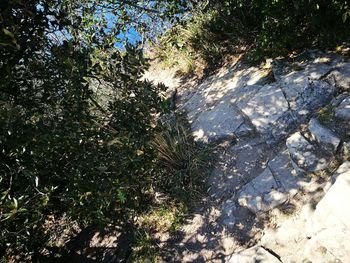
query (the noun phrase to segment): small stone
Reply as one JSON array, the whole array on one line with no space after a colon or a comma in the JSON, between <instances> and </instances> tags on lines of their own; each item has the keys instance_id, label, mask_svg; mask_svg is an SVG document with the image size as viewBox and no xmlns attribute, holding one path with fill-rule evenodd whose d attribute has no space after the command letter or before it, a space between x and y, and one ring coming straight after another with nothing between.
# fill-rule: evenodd
<instances>
[{"instance_id":1,"label":"small stone","mask_svg":"<svg viewBox=\"0 0 350 263\"><path fill-rule=\"evenodd\" d=\"M348 97L344 99L336 109L335 116L342 119L346 120L350 120L350 96L348 96Z\"/></svg>"},{"instance_id":2,"label":"small stone","mask_svg":"<svg viewBox=\"0 0 350 263\"><path fill-rule=\"evenodd\" d=\"M300 132L296 132L287 139L286 144L290 153L291 157L298 167L306 171L313 172L323 170L327 168L329 164L329 160L325 157L317 153L317 149L309 142L305 138Z\"/></svg>"},{"instance_id":3,"label":"small stone","mask_svg":"<svg viewBox=\"0 0 350 263\"><path fill-rule=\"evenodd\" d=\"M240 138L243 137L247 137L253 134L254 132L254 128L249 125L245 123L244 123L235 131L235 135Z\"/></svg>"},{"instance_id":4,"label":"small stone","mask_svg":"<svg viewBox=\"0 0 350 263\"><path fill-rule=\"evenodd\" d=\"M350 158L350 141L348 142L344 142L343 144L342 151L344 155L345 158Z\"/></svg>"},{"instance_id":5,"label":"small stone","mask_svg":"<svg viewBox=\"0 0 350 263\"><path fill-rule=\"evenodd\" d=\"M339 106L339 105L345 98L349 96L349 93L347 92L345 92L341 94L332 99L331 103L329 104L333 107L335 107Z\"/></svg>"},{"instance_id":6,"label":"small stone","mask_svg":"<svg viewBox=\"0 0 350 263\"><path fill-rule=\"evenodd\" d=\"M263 248L259 246L255 246L237 253L231 256L227 261L229 263L258 263L256 262L263 263L280 263L280 261L274 256L266 250Z\"/></svg>"},{"instance_id":7,"label":"small stone","mask_svg":"<svg viewBox=\"0 0 350 263\"><path fill-rule=\"evenodd\" d=\"M340 139L331 131L322 125L320 123L316 118L312 118L309 123L309 129L313 137L320 145L323 149L332 153L335 153L340 143Z\"/></svg>"}]
</instances>

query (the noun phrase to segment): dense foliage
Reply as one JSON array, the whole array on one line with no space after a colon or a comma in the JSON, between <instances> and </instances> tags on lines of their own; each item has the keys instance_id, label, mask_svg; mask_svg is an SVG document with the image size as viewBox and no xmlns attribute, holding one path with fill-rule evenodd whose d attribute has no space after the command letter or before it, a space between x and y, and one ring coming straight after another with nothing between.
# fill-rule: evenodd
<instances>
[{"instance_id":1,"label":"dense foliage","mask_svg":"<svg viewBox=\"0 0 350 263\"><path fill-rule=\"evenodd\" d=\"M250 1L246 0L202 1L168 0L163 1L97 0L1 0L0 8L0 255L5 255L7 259L16 255L18 260L31 259L41 253L50 234L44 226L48 218L66 216L84 226L111 221L124 221L150 203L151 194L155 187L173 195L186 193L188 188L196 189L196 183L202 184L203 167L207 162L205 149L196 147L188 131L181 126L176 126L170 131L160 124L158 117L168 110L167 104L160 95L164 87L139 80L147 64L142 53L145 39L152 39L177 20L179 24L165 34L160 43L159 51L162 56L174 61L186 61L193 64L198 60L217 62L224 52L236 51L237 47L248 46L258 54L276 55L311 46L328 47L350 39L349 1L283 0ZM181 14L191 9L193 13L185 20ZM127 35L134 35L133 46L128 42Z\"/></svg>"},{"instance_id":2,"label":"dense foliage","mask_svg":"<svg viewBox=\"0 0 350 263\"><path fill-rule=\"evenodd\" d=\"M141 2L108 0L104 1L6 0L0 3L0 198L0 254L23 256L28 259L40 253L46 242L44 223L48 216L67 216L83 225L111 220L124 220L130 211L136 211L147 203L147 192L152 186L158 172L155 163L157 154L151 142L155 133L161 128L155 118L166 110L166 104L159 95L163 87L139 80L146 65L141 50L127 44L124 49L116 49L125 40L121 37L131 31L145 32L152 22L161 23L162 19L169 24L173 15L187 9L186 1Z\"/></svg>"},{"instance_id":3,"label":"dense foliage","mask_svg":"<svg viewBox=\"0 0 350 263\"><path fill-rule=\"evenodd\" d=\"M266 56L274 56L285 55L290 52L310 48L333 48L344 41L349 41L350 33L350 2L345 0L253 0L227 0L223 1L211 0L195 9L193 16L174 27L162 36L157 47L158 53L163 61L168 61L167 65L177 64L182 61L188 61L185 70L190 71L196 68L195 62L201 60L209 65L217 63L226 54L250 50L248 58L257 61Z\"/></svg>"}]
</instances>

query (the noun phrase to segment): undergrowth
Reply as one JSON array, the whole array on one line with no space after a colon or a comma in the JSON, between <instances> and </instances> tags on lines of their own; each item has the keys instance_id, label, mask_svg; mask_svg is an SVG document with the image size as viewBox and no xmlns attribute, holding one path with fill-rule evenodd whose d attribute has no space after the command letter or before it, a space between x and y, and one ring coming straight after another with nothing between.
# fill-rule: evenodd
<instances>
[{"instance_id":1,"label":"undergrowth","mask_svg":"<svg viewBox=\"0 0 350 263\"><path fill-rule=\"evenodd\" d=\"M187 208L185 204L181 203L166 203L168 204L163 204L159 207L153 208L147 213L141 215L139 221L140 227L135 234L135 241L131 257L129 261L132 262L162 262L162 258L165 253L162 242L159 238L162 236L168 236L180 229L184 221L185 216L187 213Z\"/></svg>"},{"instance_id":2,"label":"undergrowth","mask_svg":"<svg viewBox=\"0 0 350 263\"><path fill-rule=\"evenodd\" d=\"M161 62L161 66L166 67L177 67L179 73L184 75L192 73L198 70L218 64L223 56L233 51L235 47L244 44L244 27L237 21L233 24L231 20L223 16L217 11L210 11L205 13L197 12L187 21L173 27L160 37L158 44L154 46L157 56Z\"/></svg>"},{"instance_id":3,"label":"undergrowth","mask_svg":"<svg viewBox=\"0 0 350 263\"><path fill-rule=\"evenodd\" d=\"M211 172L211 156L212 148L213 147L195 142L186 118L180 114L169 114L164 120L164 129L156 135L153 142L153 146L158 153L157 164L159 168L159 176L157 182L154 186L155 196L160 195L159 200L149 207L149 210L139 215L137 222L138 228L135 235L135 241L130 262L162 262L161 258L167 250L162 248L162 241L159 240L160 236L166 236L180 230L189 211L203 195L206 190L206 176Z\"/></svg>"},{"instance_id":4,"label":"undergrowth","mask_svg":"<svg viewBox=\"0 0 350 263\"><path fill-rule=\"evenodd\" d=\"M285 56L293 52L298 52L308 48L333 49L345 41L349 41L350 31L350 6L348 1L289 0L274 1L242 0L209 0L206 5L201 5L194 10L189 18L166 31L159 39L154 48L164 67L176 67L180 73L185 74L194 73L204 67L216 67L226 54L245 53L245 58L251 62L259 62L268 57Z\"/></svg>"}]
</instances>

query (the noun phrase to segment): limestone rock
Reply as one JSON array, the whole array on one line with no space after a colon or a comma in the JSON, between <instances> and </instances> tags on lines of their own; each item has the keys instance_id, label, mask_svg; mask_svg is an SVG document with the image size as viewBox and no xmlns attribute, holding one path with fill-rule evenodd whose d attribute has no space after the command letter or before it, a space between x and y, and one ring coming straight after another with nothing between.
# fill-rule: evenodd
<instances>
[{"instance_id":1,"label":"limestone rock","mask_svg":"<svg viewBox=\"0 0 350 263\"><path fill-rule=\"evenodd\" d=\"M193 123L192 126L194 136L196 140L204 141L205 142L212 141L228 137L233 136L235 132L244 122L244 118L236 108L228 101L223 101L223 102L214 107L214 108L203 111Z\"/></svg>"},{"instance_id":2,"label":"limestone rock","mask_svg":"<svg viewBox=\"0 0 350 263\"><path fill-rule=\"evenodd\" d=\"M261 87L261 85L266 83L267 75L266 71L256 67L252 67L239 62L228 68L223 68L216 74L208 78L195 88L192 96L188 96L182 107L186 110L190 121L194 121L199 114L209 108L214 106L223 101L227 100L231 100L232 103L240 102L249 100L251 96L255 94Z\"/></svg>"},{"instance_id":3,"label":"limestone rock","mask_svg":"<svg viewBox=\"0 0 350 263\"><path fill-rule=\"evenodd\" d=\"M288 103L285 98L282 90L275 85L266 85L260 89L258 93L254 96L249 101L245 106L241 106L241 110L243 111L246 116L248 116L252 123L260 133L267 134L271 132L272 127L276 126L278 124L278 120L288 111Z\"/></svg>"},{"instance_id":4,"label":"limestone rock","mask_svg":"<svg viewBox=\"0 0 350 263\"><path fill-rule=\"evenodd\" d=\"M256 213L264 211L268 211L281 204L286 201L287 197L284 193L283 189L279 188L276 182L274 177L269 168L267 168L257 177L249 183L244 186L240 191L238 200L239 204L248 208L253 212Z\"/></svg>"},{"instance_id":5,"label":"limestone rock","mask_svg":"<svg viewBox=\"0 0 350 263\"><path fill-rule=\"evenodd\" d=\"M223 221L226 226L230 228L232 226L236 223L236 216L235 212L236 210L236 206L234 202L233 201L229 199L224 203L222 211L223 213L222 218L223 216Z\"/></svg>"},{"instance_id":6,"label":"limestone rock","mask_svg":"<svg viewBox=\"0 0 350 263\"><path fill-rule=\"evenodd\" d=\"M306 225L306 232L310 239L304 246L304 250L296 255L296 259L301 260L311 260L317 262L348 262L350 251L350 243L348 242L350 233L350 213L347 202L350 200L350 162L344 162L338 169L334 175L335 182L328 191L321 201L317 204L316 209Z\"/></svg>"},{"instance_id":7,"label":"limestone rock","mask_svg":"<svg viewBox=\"0 0 350 263\"><path fill-rule=\"evenodd\" d=\"M287 139L286 144L290 153L292 159L298 167L306 171L310 172L314 172L319 171L324 169L328 167L329 162L328 158L317 153L317 149L309 142L308 142L300 132L296 132Z\"/></svg>"},{"instance_id":8,"label":"limestone rock","mask_svg":"<svg viewBox=\"0 0 350 263\"><path fill-rule=\"evenodd\" d=\"M263 248L259 246L254 246L254 247L244 250L233 255L226 261L229 263L258 263L256 262L263 263L280 263L280 261L274 256L266 250Z\"/></svg>"},{"instance_id":9,"label":"limestone rock","mask_svg":"<svg viewBox=\"0 0 350 263\"><path fill-rule=\"evenodd\" d=\"M305 223L312 213L313 210L306 206L301 208L301 212L296 215L290 216L278 222L274 228L269 228L264 231L264 235L261 239L260 244L266 248L270 249L279 255L282 262L287 263L291 263L302 262L300 259L296 260L290 260L296 257L295 256L296 252L302 250L306 241L308 240L304 230L305 228Z\"/></svg>"},{"instance_id":10,"label":"limestone rock","mask_svg":"<svg viewBox=\"0 0 350 263\"><path fill-rule=\"evenodd\" d=\"M312 64L308 64L305 66L299 66L300 70L291 72L280 78L286 83L295 83L295 81L298 81L303 79L318 80L328 73L331 69L332 68L328 65L323 63L310 63Z\"/></svg>"},{"instance_id":11,"label":"limestone rock","mask_svg":"<svg viewBox=\"0 0 350 263\"><path fill-rule=\"evenodd\" d=\"M350 120L350 96L348 96L348 97L344 99L336 109L335 116L342 119L346 120Z\"/></svg>"},{"instance_id":12,"label":"limestone rock","mask_svg":"<svg viewBox=\"0 0 350 263\"><path fill-rule=\"evenodd\" d=\"M348 142L344 142L343 144L342 151L344 155L345 158L350 158L350 141Z\"/></svg>"},{"instance_id":13,"label":"limestone rock","mask_svg":"<svg viewBox=\"0 0 350 263\"><path fill-rule=\"evenodd\" d=\"M340 143L340 139L331 131L322 125L320 123L316 118L312 118L309 123L309 129L313 137L321 146L323 148L328 151L332 153L335 153Z\"/></svg>"},{"instance_id":14,"label":"limestone rock","mask_svg":"<svg viewBox=\"0 0 350 263\"><path fill-rule=\"evenodd\" d=\"M327 74L331 70L333 66L329 64L330 60L339 62L339 58L331 57L327 54L319 52L310 52L308 51L298 57L294 58L295 62L294 64L281 60L274 60L272 69L276 80L279 81L283 79L293 82L301 77L306 77L310 79L317 80L321 78Z\"/></svg>"},{"instance_id":15,"label":"limestone rock","mask_svg":"<svg viewBox=\"0 0 350 263\"><path fill-rule=\"evenodd\" d=\"M272 138L267 140L269 144L278 142L279 141L289 135L290 131L291 131L296 128L297 128L298 123L300 122L295 115L292 110L289 110L286 112L277 120L276 125L273 126L271 130Z\"/></svg>"},{"instance_id":16,"label":"limestone rock","mask_svg":"<svg viewBox=\"0 0 350 263\"><path fill-rule=\"evenodd\" d=\"M339 63L336 65L336 69L329 74L328 79L336 85L340 87L345 90L350 90L350 64L349 62L347 63Z\"/></svg>"},{"instance_id":17,"label":"limestone rock","mask_svg":"<svg viewBox=\"0 0 350 263\"><path fill-rule=\"evenodd\" d=\"M297 193L301 186L302 178L297 177L297 173L292 165L292 162L289 153L287 149L283 149L275 158L268 163L268 166L273 174L277 183L278 187L282 187L287 194L293 195Z\"/></svg>"},{"instance_id":18,"label":"limestone rock","mask_svg":"<svg viewBox=\"0 0 350 263\"><path fill-rule=\"evenodd\" d=\"M272 68L272 71L275 81L279 82L282 78L290 72L292 71L291 64L288 62L281 59L275 58L277 59L274 59L270 62L269 63Z\"/></svg>"},{"instance_id":19,"label":"limestone rock","mask_svg":"<svg viewBox=\"0 0 350 263\"><path fill-rule=\"evenodd\" d=\"M349 262L350 249L350 245L349 240L350 233L349 229L339 226L335 226L333 227L324 229L319 232L313 237L307 241L302 252L297 254L294 262L315 262L319 263L340 262Z\"/></svg>"},{"instance_id":20,"label":"limestone rock","mask_svg":"<svg viewBox=\"0 0 350 263\"><path fill-rule=\"evenodd\" d=\"M335 92L335 87L331 85L324 81L315 80L313 81L309 80L306 76L299 76L298 78L296 75L294 81L290 80L283 79L281 82L281 87L285 94L291 110L296 117L299 123L303 121L316 110L324 106L331 101Z\"/></svg>"},{"instance_id":21,"label":"limestone rock","mask_svg":"<svg viewBox=\"0 0 350 263\"><path fill-rule=\"evenodd\" d=\"M208 183L210 184L209 193L213 199L220 200L224 197L230 197L246 183L258 176L266 167L266 163L268 159L267 152L267 146L259 140L240 141L238 140L236 144L217 156L217 162L215 168L208 179Z\"/></svg>"},{"instance_id":22,"label":"limestone rock","mask_svg":"<svg viewBox=\"0 0 350 263\"><path fill-rule=\"evenodd\" d=\"M177 251L181 261L196 261L221 260L225 255L228 262L301 262L305 259L312 262L343 261L349 260L345 256L350 254L348 242L349 238L350 220L348 205L350 198L350 162L343 164L328 182L321 182L317 176L304 176L304 172L313 172L322 170L328 167L331 157L339 147L340 142L339 137L345 140L350 116L350 93L344 92L334 99L338 87L342 91L349 89L350 64L334 54L326 54L316 51L312 51L293 58L294 64L282 60L272 62L272 69L275 79L274 84L268 70L238 62L231 66L222 68L198 85L194 84L189 91L182 91L178 109L186 111L196 139L206 142L236 137L234 146L230 141L222 141L215 149L215 167L208 180L210 186L207 200L199 205L198 214L191 223L181 229L184 234L180 239ZM309 129L315 140L305 138L301 132L290 133L315 114L317 110L327 105L334 109L337 117L325 126L313 118L309 124ZM242 247L243 242L262 242L256 246L232 255L232 251L239 251L237 247ZM343 143L342 151L346 156L350 151L349 143ZM280 151L282 139L288 137L285 147ZM223 238L227 233L232 239L225 242ZM307 207L307 213L300 213Z\"/></svg>"},{"instance_id":23,"label":"limestone rock","mask_svg":"<svg viewBox=\"0 0 350 263\"><path fill-rule=\"evenodd\" d=\"M333 99L332 100L330 104L332 107L336 107L339 106L340 103L346 98L350 95L349 92L345 92L343 93L342 93L337 96Z\"/></svg>"},{"instance_id":24,"label":"limestone rock","mask_svg":"<svg viewBox=\"0 0 350 263\"><path fill-rule=\"evenodd\" d=\"M350 229L350 211L348 208L348 200L350 200L350 162L345 162L340 166L335 174L337 178L334 184L328 191L321 201L317 205L314 214L310 220L308 230L308 235L311 236L318 232L322 229L337 226L343 226Z\"/></svg>"},{"instance_id":25,"label":"limestone rock","mask_svg":"<svg viewBox=\"0 0 350 263\"><path fill-rule=\"evenodd\" d=\"M258 92L260 91L263 86L259 85L247 85L237 89L234 93L230 94L230 100L231 102L236 104L239 108L243 108L252 97Z\"/></svg>"},{"instance_id":26,"label":"limestone rock","mask_svg":"<svg viewBox=\"0 0 350 263\"><path fill-rule=\"evenodd\" d=\"M336 171L332 176L332 181L331 179L332 185L336 182L336 181L339 176L345 174L349 173L350 169L350 161L346 161L341 165L340 165Z\"/></svg>"}]
</instances>

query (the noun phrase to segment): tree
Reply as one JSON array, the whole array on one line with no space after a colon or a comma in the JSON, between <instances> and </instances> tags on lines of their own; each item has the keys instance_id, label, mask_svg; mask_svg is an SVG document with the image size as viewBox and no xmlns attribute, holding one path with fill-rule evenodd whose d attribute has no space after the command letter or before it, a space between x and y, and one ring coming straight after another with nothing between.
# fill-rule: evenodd
<instances>
[{"instance_id":1,"label":"tree","mask_svg":"<svg viewBox=\"0 0 350 263\"><path fill-rule=\"evenodd\" d=\"M19 255L30 260L34 252L39 253L46 243L46 237L44 224L49 215L61 216L65 214L85 225L112 220L125 221L131 211L137 210L147 202L147 191L151 186L156 168L154 164L155 153L150 142L159 127L155 117L166 110L166 104L159 95L163 87L139 80L146 64L141 51L127 43L124 50L115 46L124 41L121 36L131 29L146 33L154 20L158 24L170 22L188 8L187 1L123 1L107 0L103 1L57 0L5 0L0 3L0 152L0 250L3 255ZM101 101L100 87L108 91L107 100Z\"/></svg>"}]
</instances>

